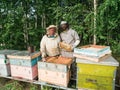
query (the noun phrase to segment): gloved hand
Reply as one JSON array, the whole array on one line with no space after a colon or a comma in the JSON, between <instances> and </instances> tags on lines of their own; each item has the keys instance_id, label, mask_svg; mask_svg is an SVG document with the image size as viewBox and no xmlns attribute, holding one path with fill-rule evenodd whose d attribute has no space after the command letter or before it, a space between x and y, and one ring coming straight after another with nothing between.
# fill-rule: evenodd
<instances>
[{"instance_id":1,"label":"gloved hand","mask_svg":"<svg viewBox=\"0 0 120 90\"><path fill-rule=\"evenodd\" d=\"M80 40L76 40L74 44L72 46L72 50L73 52L75 47L76 48L80 42Z\"/></svg>"}]
</instances>

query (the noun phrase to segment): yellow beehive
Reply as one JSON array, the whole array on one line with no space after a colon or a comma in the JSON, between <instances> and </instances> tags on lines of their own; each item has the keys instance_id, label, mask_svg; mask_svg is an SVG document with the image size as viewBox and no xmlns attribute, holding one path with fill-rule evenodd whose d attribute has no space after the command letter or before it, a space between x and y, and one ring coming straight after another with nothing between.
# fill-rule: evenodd
<instances>
[{"instance_id":1,"label":"yellow beehive","mask_svg":"<svg viewBox=\"0 0 120 90\"><path fill-rule=\"evenodd\" d=\"M76 59L78 69L77 72L77 76L78 80L77 81L77 87L80 88L85 88L89 90L114 90L115 75L116 69L119 64L113 57L110 57L105 60L98 63L99 62L94 62L86 60L80 59Z\"/></svg>"}]
</instances>

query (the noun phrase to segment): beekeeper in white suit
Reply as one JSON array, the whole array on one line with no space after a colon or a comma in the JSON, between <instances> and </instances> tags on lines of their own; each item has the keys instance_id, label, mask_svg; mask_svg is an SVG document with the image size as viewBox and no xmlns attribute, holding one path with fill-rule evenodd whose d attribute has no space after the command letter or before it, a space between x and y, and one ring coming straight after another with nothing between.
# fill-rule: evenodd
<instances>
[{"instance_id":1,"label":"beekeeper in white suit","mask_svg":"<svg viewBox=\"0 0 120 90\"><path fill-rule=\"evenodd\" d=\"M46 29L47 31L46 35L44 35L40 43L40 50L42 54L42 60L45 61L47 61L44 59L48 56L58 56L60 53L59 46L60 38L58 34L57 33L57 27L55 25L51 25Z\"/></svg>"},{"instance_id":2,"label":"beekeeper in white suit","mask_svg":"<svg viewBox=\"0 0 120 90\"><path fill-rule=\"evenodd\" d=\"M62 56L67 57L73 58L73 49L78 46L79 42L80 44L80 39L77 32L74 30L70 28L69 27L69 23L68 25L67 21L61 21L60 25L62 30L61 34L60 32L61 41L65 43L65 44L69 44L67 45L71 47L71 49L69 48L71 50L67 50L63 48L61 48L61 54ZM66 47L67 47L67 46L66 45Z\"/></svg>"}]
</instances>

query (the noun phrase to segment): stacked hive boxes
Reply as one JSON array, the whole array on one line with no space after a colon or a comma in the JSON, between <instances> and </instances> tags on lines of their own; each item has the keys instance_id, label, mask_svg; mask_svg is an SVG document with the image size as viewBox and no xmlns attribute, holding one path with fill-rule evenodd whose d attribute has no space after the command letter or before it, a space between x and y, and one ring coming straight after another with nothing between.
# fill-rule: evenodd
<instances>
[{"instance_id":1,"label":"stacked hive boxes","mask_svg":"<svg viewBox=\"0 0 120 90\"><path fill-rule=\"evenodd\" d=\"M81 89L83 90L87 89L88 90L114 90L115 84L114 86L115 82L115 77L116 69L119 64L112 56L109 55L111 54L110 47L106 46L90 45L86 46L80 48L76 48L74 51L74 56L78 57L76 59L78 69L77 72L77 87L81 90Z\"/></svg>"},{"instance_id":2,"label":"stacked hive boxes","mask_svg":"<svg viewBox=\"0 0 120 90\"><path fill-rule=\"evenodd\" d=\"M53 84L67 87L68 83L70 79L70 66L72 62L72 59L68 58L60 57L50 57L52 58L47 58L47 61L45 62L40 62L39 60L38 65L38 75L39 81L42 81Z\"/></svg>"},{"instance_id":3,"label":"stacked hive boxes","mask_svg":"<svg viewBox=\"0 0 120 90\"><path fill-rule=\"evenodd\" d=\"M9 76L11 74L10 69L10 65L9 60L7 56L8 55L9 55L16 52L16 50L0 50L0 75L3 76Z\"/></svg>"},{"instance_id":4,"label":"stacked hive boxes","mask_svg":"<svg viewBox=\"0 0 120 90\"><path fill-rule=\"evenodd\" d=\"M11 76L14 77L27 79L32 80L36 78L37 78L38 74L37 65L37 61L41 60L40 53L40 52L29 53L28 51L19 51L11 55L8 55L10 61L11 71Z\"/></svg>"},{"instance_id":5,"label":"stacked hive boxes","mask_svg":"<svg viewBox=\"0 0 120 90\"><path fill-rule=\"evenodd\" d=\"M111 56L111 51L109 46L105 46L93 45L88 45L80 47L74 49L74 54L73 54L75 57L89 60L97 62L101 61Z\"/></svg>"}]
</instances>

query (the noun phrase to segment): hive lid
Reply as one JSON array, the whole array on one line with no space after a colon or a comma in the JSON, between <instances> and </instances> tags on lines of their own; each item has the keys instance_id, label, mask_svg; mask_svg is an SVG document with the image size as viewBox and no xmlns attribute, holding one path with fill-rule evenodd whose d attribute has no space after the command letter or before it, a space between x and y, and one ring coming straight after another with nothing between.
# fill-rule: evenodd
<instances>
[{"instance_id":1,"label":"hive lid","mask_svg":"<svg viewBox=\"0 0 120 90\"><path fill-rule=\"evenodd\" d=\"M5 49L7 50L0 50L0 55L5 55L12 54L18 51L16 50L9 50Z\"/></svg>"},{"instance_id":2,"label":"hive lid","mask_svg":"<svg viewBox=\"0 0 120 90\"><path fill-rule=\"evenodd\" d=\"M105 55L106 54L110 54L111 53L110 46L94 45L86 45L84 46L78 47L74 49L74 53L86 55L93 56L101 57Z\"/></svg>"},{"instance_id":3,"label":"hive lid","mask_svg":"<svg viewBox=\"0 0 120 90\"><path fill-rule=\"evenodd\" d=\"M32 59L37 57L40 56L40 52L38 51L33 52L35 53L30 53L27 51L18 51L18 52L11 54L13 55L8 55L8 58L12 58L25 59Z\"/></svg>"},{"instance_id":4,"label":"hive lid","mask_svg":"<svg viewBox=\"0 0 120 90\"><path fill-rule=\"evenodd\" d=\"M76 58L76 62L79 63L94 64L103 65L115 66L119 66L119 62L115 60L111 55L110 57L102 61L98 62L91 61L89 60Z\"/></svg>"},{"instance_id":5,"label":"hive lid","mask_svg":"<svg viewBox=\"0 0 120 90\"><path fill-rule=\"evenodd\" d=\"M30 53L27 51L19 51L11 55L25 56L31 56L39 52L37 51L33 52L35 53Z\"/></svg>"},{"instance_id":6,"label":"hive lid","mask_svg":"<svg viewBox=\"0 0 120 90\"><path fill-rule=\"evenodd\" d=\"M7 55L10 55L18 51L16 50L9 50L5 49L7 50L0 50L0 58L4 58L2 59L8 58Z\"/></svg>"}]
</instances>

